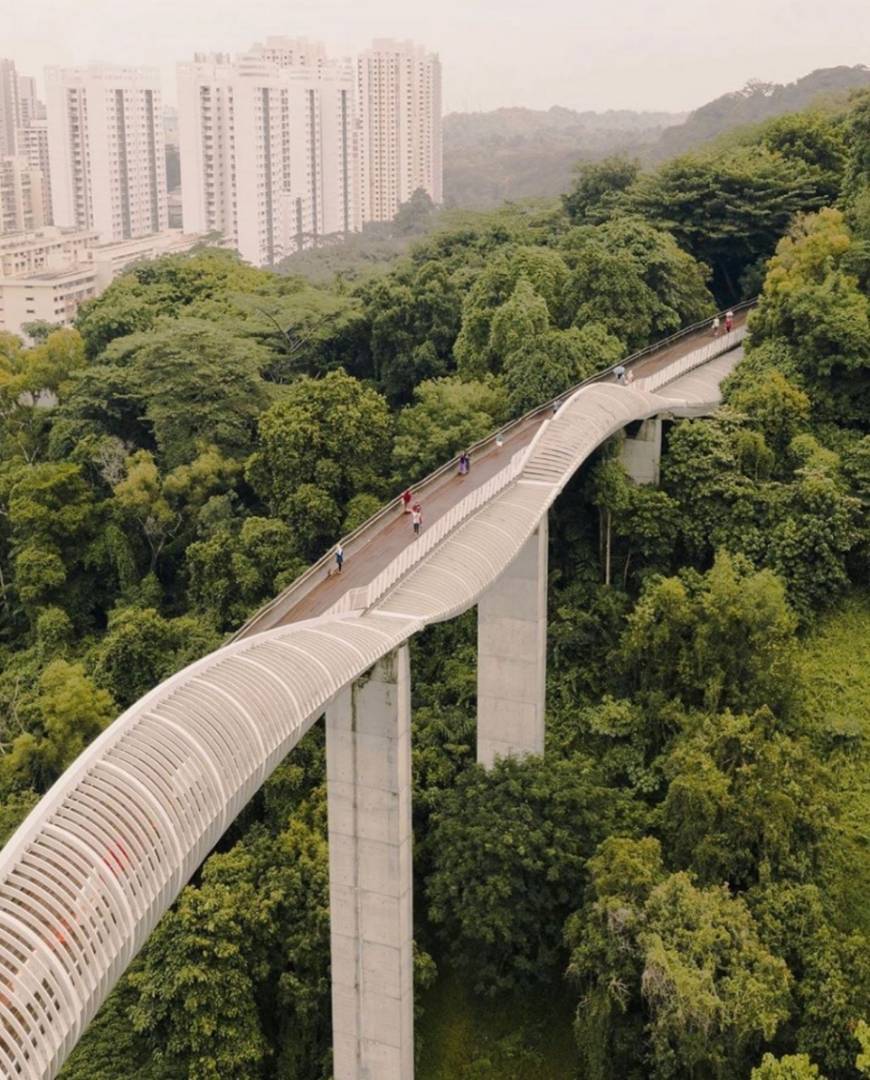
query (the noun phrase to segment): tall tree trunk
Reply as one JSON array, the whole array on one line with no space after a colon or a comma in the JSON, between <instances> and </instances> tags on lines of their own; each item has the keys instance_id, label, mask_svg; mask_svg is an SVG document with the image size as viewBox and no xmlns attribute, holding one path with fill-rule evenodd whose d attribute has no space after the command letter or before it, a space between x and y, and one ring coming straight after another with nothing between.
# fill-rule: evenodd
<instances>
[{"instance_id":1,"label":"tall tree trunk","mask_svg":"<svg viewBox=\"0 0 870 1080\"><path fill-rule=\"evenodd\" d=\"M605 573L605 584L609 586L611 582L611 510L608 508L606 512L606 550Z\"/></svg>"}]
</instances>

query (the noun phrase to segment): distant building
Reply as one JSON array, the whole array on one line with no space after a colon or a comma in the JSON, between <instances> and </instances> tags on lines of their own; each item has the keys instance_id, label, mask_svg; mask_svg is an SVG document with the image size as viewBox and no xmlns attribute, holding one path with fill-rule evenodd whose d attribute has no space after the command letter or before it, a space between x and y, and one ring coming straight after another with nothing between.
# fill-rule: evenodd
<instances>
[{"instance_id":1,"label":"distant building","mask_svg":"<svg viewBox=\"0 0 870 1080\"><path fill-rule=\"evenodd\" d=\"M363 221L389 221L394 217L400 205L409 200L416 190L424 189L436 204L442 201L441 68L438 56L409 41L378 39L357 60L357 96L361 126L361 208Z\"/></svg>"},{"instance_id":2,"label":"distant building","mask_svg":"<svg viewBox=\"0 0 870 1080\"><path fill-rule=\"evenodd\" d=\"M14 156L0 157L0 234L37 229L44 225L44 202L43 177L40 170L31 166L25 158Z\"/></svg>"},{"instance_id":3,"label":"distant building","mask_svg":"<svg viewBox=\"0 0 870 1080\"><path fill-rule=\"evenodd\" d=\"M53 213L51 197L51 177L47 121L43 119L32 119L18 130L18 154L31 168L40 170L42 180L43 202L43 224L53 224Z\"/></svg>"},{"instance_id":4,"label":"distant building","mask_svg":"<svg viewBox=\"0 0 870 1080\"><path fill-rule=\"evenodd\" d=\"M166 183L162 118L162 100L158 73L154 69L111 66L95 66L74 69L46 68L46 98L53 215L55 223L64 227L95 228L104 243L135 238L167 229Z\"/></svg>"},{"instance_id":5,"label":"distant building","mask_svg":"<svg viewBox=\"0 0 870 1080\"><path fill-rule=\"evenodd\" d=\"M226 54L200 55L177 69L183 217L187 231L222 234L253 265L274 265L288 254L317 243L321 237L360 229L358 151L354 109L354 78L351 64L326 62L321 46L275 38L232 61Z\"/></svg>"},{"instance_id":6,"label":"distant building","mask_svg":"<svg viewBox=\"0 0 870 1080\"><path fill-rule=\"evenodd\" d=\"M124 270L139 261L188 251L202 241L202 237L170 230L140 238L101 244L95 229L68 229L49 226L41 229L0 237L0 329L22 335L24 323L40 320L59 325L72 325L81 303L98 295Z\"/></svg>"},{"instance_id":7,"label":"distant building","mask_svg":"<svg viewBox=\"0 0 870 1080\"><path fill-rule=\"evenodd\" d=\"M250 54L260 57L266 62L282 67L303 67L315 69L328 63L325 48L322 42L314 42L305 38L269 37L262 43L256 43L250 50Z\"/></svg>"},{"instance_id":8,"label":"distant building","mask_svg":"<svg viewBox=\"0 0 870 1080\"><path fill-rule=\"evenodd\" d=\"M37 97L36 81L34 77L18 75L19 105L19 126L24 129L36 122L45 120L45 104Z\"/></svg>"},{"instance_id":9,"label":"distant building","mask_svg":"<svg viewBox=\"0 0 870 1080\"><path fill-rule=\"evenodd\" d=\"M17 147L16 139L17 131L21 124L21 115L19 93L19 80L15 64L11 59L0 58L0 157L15 156Z\"/></svg>"}]
</instances>

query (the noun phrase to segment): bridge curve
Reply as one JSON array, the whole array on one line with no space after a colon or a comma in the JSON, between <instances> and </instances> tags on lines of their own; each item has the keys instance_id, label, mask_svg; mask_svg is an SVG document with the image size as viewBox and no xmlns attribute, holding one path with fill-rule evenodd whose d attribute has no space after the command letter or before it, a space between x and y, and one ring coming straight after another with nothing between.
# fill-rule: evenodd
<instances>
[{"instance_id":1,"label":"bridge curve","mask_svg":"<svg viewBox=\"0 0 870 1080\"><path fill-rule=\"evenodd\" d=\"M531 441L483 485L470 493L363 586L348 589L324 613L242 637L179 672L140 699L93 742L42 799L0 853L0 1068L8 1077L45 1078L54 1076L106 996L175 898L240 810L340 691L425 626L452 617L473 606L518 555L574 472L597 446L631 422L664 413L690 415L718 404L718 386L744 333L742 327L627 387L605 382L580 387L537 429Z\"/></svg>"}]
</instances>

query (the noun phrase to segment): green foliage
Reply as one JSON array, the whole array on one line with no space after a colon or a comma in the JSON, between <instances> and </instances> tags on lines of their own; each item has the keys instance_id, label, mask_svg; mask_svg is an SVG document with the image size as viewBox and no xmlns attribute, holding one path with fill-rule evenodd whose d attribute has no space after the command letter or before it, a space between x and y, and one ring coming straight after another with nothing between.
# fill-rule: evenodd
<instances>
[{"instance_id":1,"label":"green foliage","mask_svg":"<svg viewBox=\"0 0 870 1080\"><path fill-rule=\"evenodd\" d=\"M506 418L507 405L503 389L493 381L461 380L454 377L423 382L415 390L414 403L399 414L393 453L393 463L400 484L418 479L478 440L489 434Z\"/></svg>"},{"instance_id":2,"label":"green foliage","mask_svg":"<svg viewBox=\"0 0 870 1080\"><path fill-rule=\"evenodd\" d=\"M336 536L341 522L341 508L354 494L378 492L382 485L382 477L392 425L385 400L378 393L338 370L320 380L302 379L289 388L279 401L262 414L259 423L259 448L246 465L246 475L273 515L287 520L299 537L301 551L310 556Z\"/></svg>"},{"instance_id":3,"label":"green foliage","mask_svg":"<svg viewBox=\"0 0 870 1080\"><path fill-rule=\"evenodd\" d=\"M567 330L550 330L538 335L530 335L505 357L503 368L503 375L511 413L521 414L571 388L584 379L615 364L625 354L625 348L619 339L608 333L600 323L588 322L580 329L572 327Z\"/></svg>"},{"instance_id":4,"label":"green foliage","mask_svg":"<svg viewBox=\"0 0 870 1080\"><path fill-rule=\"evenodd\" d=\"M583 883L583 865L597 839L630 818L630 807L616 793L605 789L591 764L577 757L561 761L534 758L501 760L488 772L476 767L461 774L433 814L428 845L433 870L426 883L429 918L440 927L446 955L480 992L489 994L536 982L560 956L560 927Z\"/></svg>"},{"instance_id":5,"label":"green foliage","mask_svg":"<svg viewBox=\"0 0 870 1080\"><path fill-rule=\"evenodd\" d=\"M746 561L721 552L710 571L702 577L689 571L678 577L651 581L628 619L620 646L621 659L631 685L640 691L678 696L686 706L710 709L753 709L768 705L776 710L788 704L791 694L791 676L794 665L793 637L796 626L796 618L788 606L782 582L769 571L754 572Z\"/></svg>"},{"instance_id":6,"label":"green foliage","mask_svg":"<svg viewBox=\"0 0 870 1080\"><path fill-rule=\"evenodd\" d=\"M786 1055L777 1059L771 1053L766 1053L763 1057L760 1065L752 1069L751 1080L826 1080L816 1067L805 1054L793 1055Z\"/></svg>"},{"instance_id":7,"label":"green foliage","mask_svg":"<svg viewBox=\"0 0 870 1080\"><path fill-rule=\"evenodd\" d=\"M657 843L648 839L637 841L610 838L589 865L595 898L567 921L565 935L571 954L569 973L585 997L574 1027L589 1077L607 1076L612 1052L618 1048L627 1073L641 1065L644 1044L629 1046L630 1032L636 1030L638 1012L647 1041L646 1075L657 1078L737 1075L763 1039L769 1039L788 1014L789 973L785 964L765 948L745 902L730 895L725 887L698 888L685 872L665 876Z\"/></svg>"},{"instance_id":8,"label":"green foliage","mask_svg":"<svg viewBox=\"0 0 870 1080\"><path fill-rule=\"evenodd\" d=\"M618 197L635 183L640 171L638 163L624 158L611 157L595 163L581 163L577 168L577 177L571 190L562 197L562 203L569 218L575 223L599 220L608 216L614 205L618 203Z\"/></svg>"},{"instance_id":9,"label":"green foliage","mask_svg":"<svg viewBox=\"0 0 870 1080\"><path fill-rule=\"evenodd\" d=\"M866 372L870 364L870 301L850 269L849 257L856 247L841 213L830 208L799 220L788 236L782 239L769 266L761 301L751 320L753 350L770 342L787 345L796 371L812 391L819 411L840 423L865 424L870 402Z\"/></svg>"},{"instance_id":10,"label":"green foliage","mask_svg":"<svg viewBox=\"0 0 870 1080\"><path fill-rule=\"evenodd\" d=\"M298 555L296 539L291 529L279 519L252 516L244 520L238 532L221 527L206 539L192 543L186 550L186 564L189 577L189 598L194 608L209 615L219 629L230 630L239 625L260 605L281 589L278 580L289 575L292 579L306 567Z\"/></svg>"},{"instance_id":11,"label":"green foliage","mask_svg":"<svg viewBox=\"0 0 870 1080\"><path fill-rule=\"evenodd\" d=\"M106 632L92 652L91 663L95 680L109 691L121 708L126 708L152 688L189 662L209 652L220 644L220 638L209 625L189 615L167 620L153 609L125 608L111 614Z\"/></svg>"},{"instance_id":12,"label":"green foliage","mask_svg":"<svg viewBox=\"0 0 870 1080\"><path fill-rule=\"evenodd\" d=\"M631 209L667 228L687 251L713 268L715 292L724 299L735 299L739 294L739 279L758 260L769 256L795 214L823 207L827 197L825 183L816 170L799 157L790 158L761 146L750 146L717 154L686 156L664 166L658 173L642 177L629 196Z\"/></svg>"}]
</instances>

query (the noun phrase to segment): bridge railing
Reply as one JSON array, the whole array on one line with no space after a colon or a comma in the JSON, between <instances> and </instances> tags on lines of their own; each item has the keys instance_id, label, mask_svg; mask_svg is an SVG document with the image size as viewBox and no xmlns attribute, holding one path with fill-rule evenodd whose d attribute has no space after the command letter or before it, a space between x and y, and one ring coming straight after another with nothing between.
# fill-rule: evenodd
<instances>
[{"instance_id":1,"label":"bridge railing","mask_svg":"<svg viewBox=\"0 0 870 1080\"><path fill-rule=\"evenodd\" d=\"M656 352L671 346L711 324L710 316L638 350L617 363L600 371L509 422L466 448L472 456L494 449L498 439L504 440L524 426L551 412L577 390L611 376L620 365L629 368ZM319 585L331 567L335 548L333 546L279 594L255 612L229 640L234 641L277 625L286 614ZM401 495L397 496L340 541L347 560L364 547L385 521L399 516L403 511ZM412 486L416 496L421 501L449 475L455 473L459 459L457 455ZM731 310L735 312L746 310L756 303L758 297L733 305ZM344 606L332 610L356 610L361 606L348 596Z\"/></svg>"},{"instance_id":2,"label":"bridge railing","mask_svg":"<svg viewBox=\"0 0 870 1080\"><path fill-rule=\"evenodd\" d=\"M652 393L695 368L704 365L712 359L733 349L745 338L747 331L744 325L716 338L707 345L684 356L649 376L636 382L637 387Z\"/></svg>"},{"instance_id":3,"label":"bridge railing","mask_svg":"<svg viewBox=\"0 0 870 1080\"><path fill-rule=\"evenodd\" d=\"M365 587L352 589L346 593L328 610L330 614L369 608L385 595L410 569L425 559L428 555L448 534L515 479L521 472L528 450L524 447L512 456L510 463L441 516L414 541Z\"/></svg>"}]
</instances>

